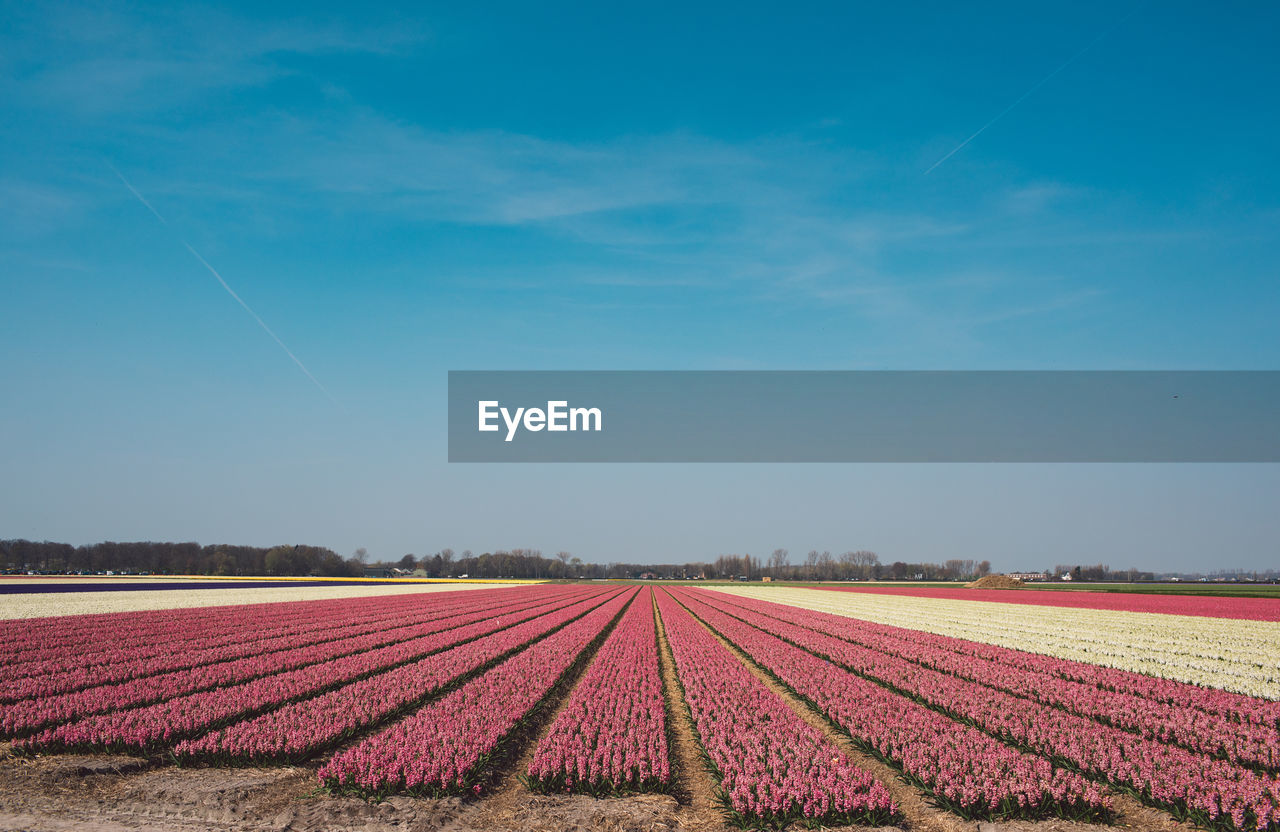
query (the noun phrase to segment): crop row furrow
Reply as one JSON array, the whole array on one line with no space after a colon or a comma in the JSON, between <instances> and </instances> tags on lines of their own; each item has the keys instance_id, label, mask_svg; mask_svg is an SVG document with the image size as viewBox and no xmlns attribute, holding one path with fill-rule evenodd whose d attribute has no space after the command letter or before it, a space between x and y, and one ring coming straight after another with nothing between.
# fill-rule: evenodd
<instances>
[{"instance_id":1,"label":"crop row furrow","mask_svg":"<svg viewBox=\"0 0 1280 832\"><path fill-rule=\"evenodd\" d=\"M1145 738L1067 712L846 642L840 639L738 608L734 616L699 601L717 602L705 592L696 604L726 626L756 629L755 624L781 636L792 649L827 658L870 682L884 686L1010 743L1135 794L1147 802L1207 826L1240 830L1271 829L1280 826L1280 785L1275 778L1225 761Z\"/></svg>"},{"instance_id":2,"label":"crop row furrow","mask_svg":"<svg viewBox=\"0 0 1280 832\"><path fill-rule=\"evenodd\" d=\"M882 625L867 625L855 620L814 611L762 603L752 607L724 597L714 604L737 615L740 610L794 627L799 626L869 649L1095 720L1142 736L1266 771L1280 768L1280 732L1272 725L1231 718L1194 708L1178 707L1132 693L1080 682L1055 674L973 654L955 640Z\"/></svg>"},{"instance_id":3,"label":"crop row furrow","mask_svg":"<svg viewBox=\"0 0 1280 832\"><path fill-rule=\"evenodd\" d=\"M69 691L94 684L104 684L138 676L170 671L339 637L350 629L368 632L435 619L488 602L496 604L506 601L509 596L495 596L436 604L393 605L352 602L318 620L309 616L264 628L245 623L233 608L213 617L214 633L205 636L193 631L170 639L158 639L148 644L118 649L105 649L89 654L72 654L33 663L9 665L0 684L0 702Z\"/></svg>"},{"instance_id":4,"label":"crop row furrow","mask_svg":"<svg viewBox=\"0 0 1280 832\"><path fill-rule=\"evenodd\" d=\"M602 647L545 737L539 742L527 772L529 786L539 791L582 792L597 795L642 791L667 791L671 784L665 704L656 646L656 627L651 589L645 589L630 607Z\"/></svg>"},{"instance_id":5,"label":"crop row furrow","mask_svg":"<svg viewBox=\"0 0 1280 832\"><path fill-rule=\"evenodd\" d=\"M590 646L598 641L637 593L633 589L613 594L607 602L548 637L519 652L435 702L426 705L403 720L335 755L317 772L321 784L335 791L354 791L377 796L398 790L424 794L459 793L481 794L483 779L502 744L544 701Z\"/></svg>"},{"instance_id":6,"label":"crop row furrow","mask_svg":"<svg viewBox=\"0 0 1280 832\"><path fill-rule=\"evenodd\" d=\"M543 594L539 599L447 617L426 623L273 652L169 673L135 678L120 684L97 686L65 694L26 700L0 707L0 736L18 736L55 724L86 716L145 705L219 687L226 687L359 653L410 642L487 621L489 625L467 631L478 634L500 629L502 616L533 614L553 608L556 602L549 602Z\"/></svg>"},{"instance_id":7,"label":"crop row furrow","mask_svg":"<svg viewBox=\"0 0 1280 832\"><path fill-rule=\"evenodd\" d=\"M301 761L337 744L352 735L404 712L468 675L593 610L612 596L594 593L589 599L423 660L344 685L314 698L304 699L175 745L175 754L181 759L203 759L237 763L272 761Z\"/></svg>"},{"instance_id":8,"label":"crop row furrow","mask_svg":"<svg viewBox=\"0 0 1280 832\"><path fill-rule=\"evenodd\" d=\"M540 614L537 609L494 622L482 621L453 630L279 674L265 676L243 684L200 692L147 706L93 716L59 725L14 743L15 748L32 750L66 748L151 750L297 700L313 697L330 689L377 674L383 674L399 666L432 658L432 654L461 645L470 650L481 650L515 637L511 630L523 634L550 625L573 602L564 600L558 609Z\"/></svg>"},{"instance_id":9,"label":"crop row furrow","mask_svg":"<svg viewBox=\"0 0 1280 832\"><path fill-rule=\"evenodd\" d=\"M1020 752L981 732L880 686L708 605L688 592L678 592L678 597L716 631L847 732L855 742L903 771L908 778L935 797L939 804L967 818L1038 818L1058 816L1074 819L1105 819L1109 814L1109 801L1094 784L1037 756Z\"/></svg>"},{"instance_id":10,"label":"crop row furrow","mask_svg":"<svg viewBox=\"0 0 1280 832\"><path fill-rule=\"evenodd\" d=\"M658 596L658 605L686 705L699 743L719 779L719 793L732 817L743 824L765 823L779 827L796 818L807 822L885 824L894 821L899 813L884 785L851 762L826 736L803 720L664 591Z\"/></svg>"},{"instance_id":11,"label":"crop row furrow","mask_svg":"<svg viewBox=\"0 0 1280 832\"><path fill-rule=\"evenodd\" d=\"M428 593L418 594L247 604L12 620L0 622L0 670L11 665L77 657L81 661L89 661L94 654L131 649L142 649L161 644L176 644L193 637L239 636L278 626L293 627L306 622L320 622L357 604L368 611L411 609L452 594Z\"/></svg>"}]
</instances>

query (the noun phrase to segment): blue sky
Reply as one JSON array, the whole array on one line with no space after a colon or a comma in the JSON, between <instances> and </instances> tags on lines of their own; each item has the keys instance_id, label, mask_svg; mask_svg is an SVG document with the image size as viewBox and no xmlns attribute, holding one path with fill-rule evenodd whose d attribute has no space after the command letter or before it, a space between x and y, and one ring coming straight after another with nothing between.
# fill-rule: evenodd
<instances>
[{"instance_id":1,"label":"blue sky","mask_svg":"<svg viewBox=\"0 0 1280 832\"><path fill-rule=\"evenodd\" d=\"M744 551L873 548L886 560L985 557L1010 570L1076 560L1186 569L1277 564L1277 466L449 466L445 461L445 371L462 369L1275 369L1280 348L1280 169L1275 160L1278 9L1262 4L1112 4L716 5L420 4L353 11L349 4L161 6L4 3L0 49L0 285L5 327L0 362L0 536L66 540L187 539L249 543L308 542L392 557L442 548L562 547L590 560L686 560ZM208 261L329 392L329 399L184 247L186 241ZM1035 91L935 169L936 163L1031 89ZM161 224L124 186L113 165L167 221Z\"/></svg>"}]
</instances>

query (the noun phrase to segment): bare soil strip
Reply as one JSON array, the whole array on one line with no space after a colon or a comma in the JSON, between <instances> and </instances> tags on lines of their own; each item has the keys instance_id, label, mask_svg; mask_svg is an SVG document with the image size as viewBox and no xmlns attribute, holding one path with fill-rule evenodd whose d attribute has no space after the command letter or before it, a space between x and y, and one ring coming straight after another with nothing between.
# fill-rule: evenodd
<instances>
[{"instance_id":1,"label":"bare soil strip","mask_svg":"<svg viewBox=\"0 0 1280 832\"><path fill-rule=\"evenodd\" d=\"M669 751L674 756L673 762L680 799L694 811L722 823L722 814L720 804L714 792L713 783L695 739L688 711L676 673L673 656L661 616L658 611L655 594L653 601L659 648L659 657L673 742Z\"/></svg>"},{"instance_id":2,"label":"bare soil strip","mask_svg":"<svg viewBox=\"0 0 1280 832\"><path fill-rule=\"evenodd\" d=\"M1111 795L1116 816L1115 825L1119 827L1156 832L1193 832L1199 828L1178 820L1166 812L1146 805L1132 796L1108 788L1107 793Z\"/></svg>"},{"instance_id":3,"label":"bare soil strip","mask_svg":"<svg viewBox=\"0 0 1280 832\"><path fill-rule=\"evenodd\" d=\"M616 617L577 660L516 732L503 743L507 748L506 759L498 764L490 781L489 798L476 806L480 813L480 820L491 814L498 820L514 812L531 794L519 778L527 772L539 744L548 734L556 719L569 703L572 693L593 661L600 648L633 603L642 603L638 594Z\"/></svg>"}]
</instances>

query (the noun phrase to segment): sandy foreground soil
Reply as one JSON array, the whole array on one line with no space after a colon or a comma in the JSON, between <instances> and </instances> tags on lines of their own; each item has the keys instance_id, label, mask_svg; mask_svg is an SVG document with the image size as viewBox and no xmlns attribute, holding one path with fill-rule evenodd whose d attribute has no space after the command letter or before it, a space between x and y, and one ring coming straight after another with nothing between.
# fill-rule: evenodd
<instances>
[{"instance_id":1,"label":"sandy foreground soil","mask_svg":"<svg viewBox=\"0 0 1280 832\"><path fill-rule=\"evenodd\" d=\"M393 797L377 804L354 798L336 798L317 792L313 768L182 769L169 766L148 768L144 760L130 757L61 755L31 759L5 755L0 760L0 830L51 832L82 830L161 832L192 830L300 831L345 830L364 832L404 832L408 830L449 830L459 832L534 830L602 830L606 832L648 832L660 830L688 830L692 832L730 832L717 810L664 794L600 800L581 796L542 796L530 794L511 776L495 793L478 800ZM1061 822L982 824L949 819L946 828L979 832L1093 832L1108 828ZM932 822L907 822L900 829L933 828Z\"/></svg>"}]
</instances>

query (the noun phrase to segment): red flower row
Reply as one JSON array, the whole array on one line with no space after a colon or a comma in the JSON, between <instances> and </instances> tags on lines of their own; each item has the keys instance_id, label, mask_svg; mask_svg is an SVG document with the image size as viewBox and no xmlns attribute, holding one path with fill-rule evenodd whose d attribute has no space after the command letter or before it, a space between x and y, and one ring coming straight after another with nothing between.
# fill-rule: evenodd
<instances>
[{"instance_id":1,"label":"red flower row","mask_svg":"<svg viewBox=\"0 0 1280 832\"><path fill-rule=\"evenodd\" d=\"M728 809L744 824L759 821L780 825L794 819L828 823L888 824L899 814L885 786L852 763L828 738L801 718L664 591L657 601L688 709L704 752L720 776L720 791Z\"/></svg>"},{"instance_id":2,"label":"red flower row","mask_svg":"<svg viewBox=\"0 0 1280 832\"><path fill-rule=\"evenodd\" d=\"M228 607L204 608L201 620L174 632L131 637L117 632L101 634L91 651L79 652L74 646L95 636L76 630L76 621L64 620L74 643L55 656L0 666L0 702L47 695L154 673L166 672L266 652L293 644L314 643L347 634L345 628L362 627L364 633L441 617L488 603L500 603L513 597L513 591L484 593L470 599L416 596L346 599L326 610L296 609L286 618L255 615L255 607ZM285 602L277 606L296 607L297 602ZM313 636L310 642L301 641L305 636Z\"/></svg>"},{"instance_id":3,"label":"red flower row","mask_svg":"<svg viewBox=\"0 0 1280 832\"><path fill-rule=\"evenodd\" d=\"M743 604L726 596L714 604L727 611L745 610L806 628L1015 695L1075 713L1146 737L1256 768L1274 771L1280 764L1280 733L1275 726L1186 706L1177 706L1138 694L1073 680L1078 663L1053 658L1046 662L1035 661L1017 651L1008 651L1000 660L966 648L971 642L770 603ZM1188 699L1204 689L1182 683L1170 683L1190 688ZM1258 699L1258 708L1246 709L1255 714L1271 702ZM1123 678L1123 670L1114 673Z\"/></svg>"},{"instance_id":4,"label":"red flower row","mask_svg":"<svg viewBox=\"0 0 1280 832\"><path fill-rule=\"evenodd\" d=\"M892 692L702 602L713 594L679 591L679 599L711 626L798 694L812 702L859 743L896 766L948 808L968 818L1046 817L1099 818L1108 815L1109 805L1098 789L1077 774L1055 767L1043 758L1017 751L975 729Z\"/></svg>"},{"instance_id":5,"label":"red flower row","mask_svg":"<svg viewBox=\"0 0 1280 832\"><path fill-rule=\"evenodd\" d=\"M500 626L509 628L464 645L466 656L478 649L525 633L529 627L535 630L564 612L549 612L521 626L518 621L540 613L536 608L513 618L479 622L453 630L257 679L242 684L205 691L143 707L92 716L50 728L29 739L15 742L15 747L33 749L55 749L60 747L146 749L162 746L197 733L280 706L292 701L311 697L337 686L413 662L414 668L441 650L468 642Z\"/></svg>"},{"instance_id":6,"label":"red flower row","mask_svg":"<svg viewBox=\"0 0 1280 832\"><path fill-rule=\"evenodd\" d=\"M750 624L766 627L795 645L767 636L790 650L820 654L866 678L910 696L986 732L1134 792L1147 801L1210 826L1243 830L1280 829L1280 783L1275 778L1225 761L1138 736L1062 710L918 665L886 652L870 650L819 632L734 607L741 620L702 604L719 625L762 633ZM701 599L720 604L710 593L700 593Z\"/></svg>"},{"instance_id":7,"label":"red flower row","mask_svg":"<svg viewBox=\"0 0 1280 832\"><path fill-rule=\"evenodd\" d=\"M501 629L503 617L509 625L552 608L563 601L548 602L547 594L539 593L535 599L523 595L519 604L506 603L407 626L361 635L350 635L308 646L309 635L289 648L213 664L204 664L175 672L141 676L119 684L103 685L0 706L0 735L11 736L28 733L47 726L95 714L142 706L218 687L226 687L355 654L400 645L417 656L423 647L439 649L441 644L452 644L458 636L474 637ZM427 638L445 632L446 640ZM475 624L460 633L450 632Z\"/></svg>"},{"instance_id":8,"label":"red flower row","mask_svg":"<svg viewBox=\"0 0 1280 832\"><path fill-rule=\"evenodd\" d=\"M605 604L470 681L438 701L428 705L389 728L337 754L317 772L321 783L331 789L380 795L395 791L432 794L449 793L481 793L486 766L500 745L545 698L586 649L622 611L636 593L634 589L613 595Z\"/></svg>"},{"instance_id":9,"label":"red flower row","mask_svg":"<svg viewBox=\"0 0 1280 832\"><path fill-rule=\"evenodd\" d=\"M543 791L585 792L596 795L632 791L666 791L671 782L664 697L656 647L656 631L652 590L644 589L604 644L547 734L538 744L528 771L530 786Z\"/></svg>"}]
</instances>

